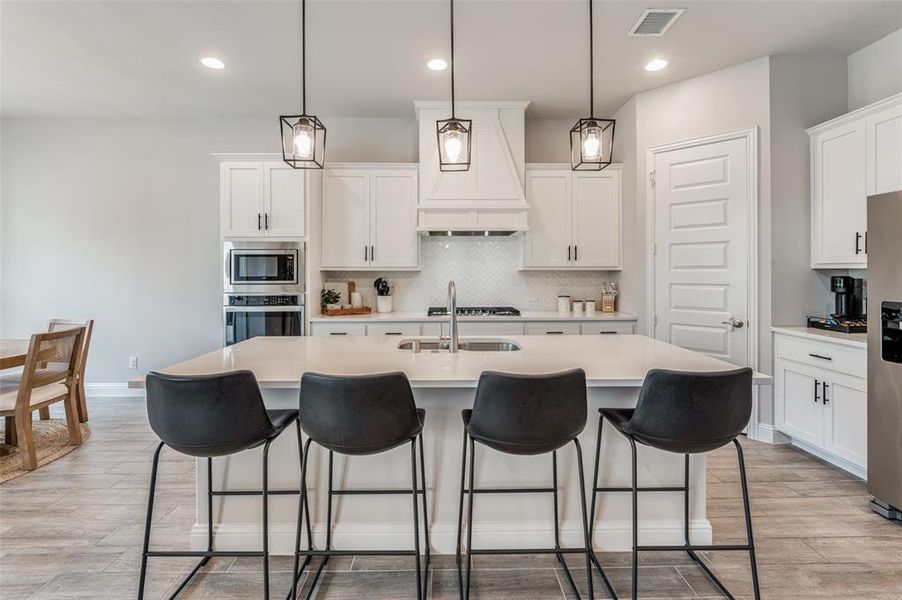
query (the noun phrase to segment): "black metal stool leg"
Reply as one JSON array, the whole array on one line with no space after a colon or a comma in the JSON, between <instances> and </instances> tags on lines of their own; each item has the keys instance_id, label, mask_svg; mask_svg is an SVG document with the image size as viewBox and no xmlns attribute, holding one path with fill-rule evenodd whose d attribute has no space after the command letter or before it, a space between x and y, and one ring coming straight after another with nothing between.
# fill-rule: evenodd
<instances>
[{"instance_id":1,"label":"black metal stool leg","mask_svg":"<svg viewBox=\"0 0 902 600\"><path fill-rule=\"evenodd\" d=\"M633 600L638 599L638 588L639 584L638 579L638 487L637 464L637 451L635 441L630 437L628 437L631 447L632 487L632 588L631 592Z\"/></svg>"},{"instance_id":2,"label":"black metal stool leg","mask_svg":"<svg viewBox=\"0 0 902 600\"><path fill-rule=\"evenodd\" d=\"M307 466L307 458L309 455L309 449L312 439L308 439L301 454L300 494L298 510L298 521L296 533L296 540L293 572L294 576L290 593L290 600L297 600L297 588L300 578L304 571L311 561L312 557L307 555L302 565L300 565L300 547L301 525L303 519L302 515L306 514L307 522L308 542L307 547L308 551L312 549L312 536L307 498L306 476ZM298 433L299 449L301 440L300 433L300 427L298 424Z\"/></svg>"},{"instance_id":3,"label":"black metal stool leg","mask_svg":"<svg viewBox=\"0 0 902 600\"><path fill-rule=\"evenodd\" d=\"M580 499L580 503L583 525L583 530L585 546L585 559L586 563L589 600L594 600L594 592L592 572L592 544L589 530L585 491L585 482L582 451L578 439L574 438L573 441L576 447L578 471L579 475Z\"/></svg>"},{"instance_id":4,"label":"black metal stool leg","mask_svg":"<svg viewBox=\"0 0 902 600\"><path fill-rule=\"evenodd\" d=\"M756 600L760 600L760 590L754 544L748 488L743 450L738 440L734 438L733 442L736 447L738 459L740 474L743 497L744 511L746 524L752 581L754 593Z\"/></svg>"},{"instance_id":5,"label":"black metal stool leg","mask_svg":"<svg viewBox=\"0 0 902 600\"><path fill-rule=\"evenodd\" d=\"M554 550L561 550L560 538L559 517L558 473L557 466L557 451L552 451L552 487L553 501L554 545ZM579 596L578 589L566 562L561 552L556 552L555 556L562 567L566 578L577 599Z\"/></svg>"},{"instance_id":6,"label":"black metal stool leg","mask_svg":"<svg viewBox=\"0 0 902 600\"><path fill-rule=\"evenodd\" d=\"M475 492L474 488L475 454L475 448L474 441L471 437L469 441L470 450L469 465L469 486L468 509L467 537L466 552L466 576L464 600L468 600L471 586L471 566L472 556L471 551L472 547L473 513L473 507Z\"/></svg>"},{"instance_id":7,"label":"black metal stool leg","mask_svg":"<svg viewBox=\"0 0 902 600\"><path fill-rule=\"evenodd\" d=\"M590 535L594 540L594 529L596 510L596 504L598 481L598 476L600 464L600 454L604 417L600 415L596 442L594 467L592 485L592 494L591 507L589 515L590 525Z\"/></svg>"},{"instance_id":8,"label":"black metal stool leg","mask_svg":"<svg viewBox=\"0 0 902 600\"><path fill-rule=\"evenodd\" d=\"M268 546L269 540L268 515L269 493L268 468L269 460L269 451L271 440L268 440L264 445L263 451L262 480L262 510L263 532L263 574L264 600L269 600L270 595L269 574L269 555ZM212 520L210 526L212 530Z\"/></svg>"},{"instance_id":9,"label":"black metal stool leg","mask_svg":"<svg viewBox=\"0 0 902 600\"><path fill-rule=\"evenodd\" d=\"M689 532L690 526L690 485L689 481L690 459L689 454L685 454L684 471L684 484L685 488L684 497L684 536L685 544L687 547L691 545Z\"/></svg>"},{"instance_id":10,"label":"black metal stool leg","mask_svg":"<svg viewBox=\"0 0 902 600\"><path fill-rule=\"evenodd\" d=\"M423 596L423 588L421 580L421 568L420 549L419 526L418 507L419 501L418 497L416 439L411 440L411 474L412 488L411 490L412 498L414 529L415 571L417 594L417 598L425 600Z\"/></svg>"},{"instance_id":11,"label":"black metal stool leg","mask_svg":"<svg viewBox=\"0 0 902 600\"><path fill-rule=\"evenodd\" d=\"M428 592L427 590L430 561L430 554L431 550L430 545L429 528L429 524L427 508L427 492L423 437L422 432L419 436L419 445L420 467L422 478L422 500L425 554L425 561L423 575L423 580L424 600Z\"/></svg>"},{"instance_id":12,"label":"black metal stool leg","mask_svg":"<svg viewBox=\"0 0 902 600\"><path fill-rule=\"evenodd\" d=\"M207 497L208 519L208 542L207 551L213 551L213 529L214 525L213 520L213 496L212 457L207 457ZM209 557L205 557L201 562L202 565L206 565L209 560Z\"/></svg>"},{"instance_id":13,"label":"black metal stool leg","mask_svg":"<svg viewBox=\"0 0 902 600\"><path fill-rule=\"evenodd\" d=\"M334 488L333 482L334 466L334 452L329 449L328 468L328 483L327 506L326 539L326 551L332 551L331 541L332 535L332 523L331 519L332 515L333 494ZM325 554L315 574L310 587L306 596L306 600L310 600L314 593L319 580L325 567L330 559L330 555Z\"/></svg>"},{"instance_id":14,"label":"black metal stool leg","mask_svg":"<svg viewBox=\"0 0 902 600\"><path fill-rule=\"evenodd\" d=\"M156 482L160 453L165 443L160 442L155 451L153 458L147 510L146 516L141 565L140 571L138 592L137 596L138 600L143 600L146 576L148 553L155 493Z\"/></svg>"},{"instance_id":15,"label":"black metal stool leg","mask_svg":"<svg viewBox=\"0 0 902 600\"><path fill-rule=\"evenodd\" d=\"M456 562L458 574L459 595L461 599L464 597L464 587L462 567L462 534L465 490L467 457L467 431L464 429L462 452L460 487L459 509L457 535L456 556Z\"/></svg>"}]
</instances>

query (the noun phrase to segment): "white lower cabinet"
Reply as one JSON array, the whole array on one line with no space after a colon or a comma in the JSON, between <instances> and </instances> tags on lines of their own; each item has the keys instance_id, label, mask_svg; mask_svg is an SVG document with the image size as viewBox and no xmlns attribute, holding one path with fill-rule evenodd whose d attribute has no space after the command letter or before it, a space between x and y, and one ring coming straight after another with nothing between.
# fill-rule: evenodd
<instances>
[{"instance_id":1,"label":"white lower cabinet","mask_svg":"<svg viewBox=\"0 0 902 600\"><path fill-rule=\"evenodd\" d=\"M633 334L635 329L635 321L501 321L478 320L458 322L460 336L571 335ZM436 321L361 322L357 323L320 321L311 322L310 335L317 336L426 336L432 337L447 336L449 331L448 320Z\"/></svg>"},{"instance_id":2,"label":"white lower cabinet","mask_svg":"<svg viewBox=\"0 0 902 600\"><path fill-rule=\"evenodd\" d=\"M580 324L577 322L570 323L566 322L552 321L554 322L527 322L525 328L525 334L530 335L580 335Z\"/></svg>"},{"instance_id":3,"label":"white lower cabinet","mask_svg":"<svg viewBox=\"0 0 902 600\"><path fill-rule=\"evenodd\" d=\"M316 336L362 336L366 335L366 325L362 323L328 323L316 322L311 324L311 335Z\"/></svg>"},{"instance_id":4,"label":"white lower cabinet","mask_svg":"<svg viewBox=\"0 0 902 600\"><path fill-rule=\"evenodd\" d=\"M862 476L867 472L867 409L865 349L839 345L776 333L775 338L775 428L792 439L794 443L840 467Z\"/></svg>"},{"instance_id":5,"label":"white lower cabinet","mask_svg":"<svg viewBox=\"0 0 902 600\"><path fill-rule=\"evenodd\" d=\"M583 322L581 326L581 331L582 335L609 335L620 334L629 335L635 333L635 322L626 321L624 322Z\"/></svg>"},{"instance_id":6,"label":"white lower cabinet","mask_svg":"<svg viewBox=\"0 0 902 600\"><path fill-rule=\"evenodd\" d=\"M420 324L415 322L409 323L400 322L396 323L375 323L367 325L367 336L416 336L421 335L421 331Z\"/></svg>"},{"instance_id":7,"label":"white lower cabinet","mask_svg":"<svg viewBox=\"0 0 902 600\"><path fill-rule=\"evenodd\" d=\"M523 335L524 329L524 322L497 322L475 321L459 322L459 334L462 336L492 336L515 335ZM443 332L447 335L448 329L446 325Z\"/></svg>"}]
</instances>

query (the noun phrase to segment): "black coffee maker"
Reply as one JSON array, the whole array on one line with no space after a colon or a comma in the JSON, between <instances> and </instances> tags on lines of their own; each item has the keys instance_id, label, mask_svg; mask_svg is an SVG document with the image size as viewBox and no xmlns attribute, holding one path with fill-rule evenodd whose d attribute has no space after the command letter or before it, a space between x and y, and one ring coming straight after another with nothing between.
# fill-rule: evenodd
<instances>
[{"instance_id":1,"label":"black coffee maker","mask_svg":"<svg viewBox=\"0 0 902 600\"><path fill-rule=\"evenodd\" d=\"M862 319L866 317L864 280L846 276L831 276L831 290L835 295L835 305L834 312L831 316L837 319Z\"/></svg>"}]
</instances>

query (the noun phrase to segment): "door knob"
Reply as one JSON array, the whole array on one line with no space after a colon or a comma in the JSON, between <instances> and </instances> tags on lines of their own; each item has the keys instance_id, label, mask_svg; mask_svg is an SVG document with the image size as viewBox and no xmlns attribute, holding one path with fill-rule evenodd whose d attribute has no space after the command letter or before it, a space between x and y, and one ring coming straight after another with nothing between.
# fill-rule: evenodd
<instances>
[{"instance_id":1,"label":"door knob","mask_svg":"<svg viewBox=\"0 0 902 600\"><path fill-rule=\"evenodd\" d=\"M745 324L743 320L737 319L734 317L730 317L728 321L723 321L722 324L726 324L732 327L737 329L742 328Z\"/></svg>"}]
</instances>

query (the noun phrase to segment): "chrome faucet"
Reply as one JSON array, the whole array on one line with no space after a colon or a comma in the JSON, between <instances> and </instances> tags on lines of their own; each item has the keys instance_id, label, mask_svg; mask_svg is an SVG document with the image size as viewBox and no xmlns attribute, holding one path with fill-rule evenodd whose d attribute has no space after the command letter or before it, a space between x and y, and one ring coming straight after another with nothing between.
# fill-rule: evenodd
<instances>
[{"instance_id":1,"label":"chrome faucet","mask_svg":"<svg viewBox=\"0 0 902 600\"><path fill-rule=\"evenodd\" d=\"M448 283L448 290L447 303L450 320L449 331L449 352L456 353L459 351L459 338L457 316L457 310L456 287L453 280Z\"/></svg>"}]
</instances>

